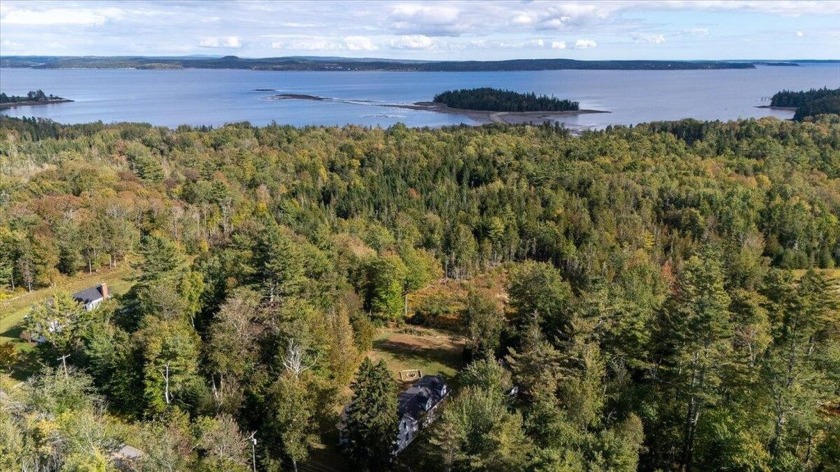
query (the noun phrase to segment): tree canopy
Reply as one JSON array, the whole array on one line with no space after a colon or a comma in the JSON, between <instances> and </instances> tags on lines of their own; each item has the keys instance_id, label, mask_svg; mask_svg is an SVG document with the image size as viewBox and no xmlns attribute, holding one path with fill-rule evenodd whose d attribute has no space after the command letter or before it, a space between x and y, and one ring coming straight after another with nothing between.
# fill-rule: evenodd
<instances>
[{"instance_id":1,"label":"tree canopy","mask_svg":"<svg viewBox=\"0 0 840 472\"><path fill-rule=\"evenodd\" d=\"M67 125L41 120L0 118L0 281L4 295L47 294L30 308L23 329L45 343L17 352L0 349L0 367L18 377L0 376L0 466L45 470L97 470L113 466L113 454L125 443L143 450L142 470L284 470L319 470L326 454L344 468L335 427L346 404L351 442L347 457L369 469L409 467L438 470L830 470L838 456L840 362L837 267L840 262L840 117L826 114L806 121L658 122L571 135L559 126L492 126L431 129L228 125L218 128L160 128L133 123ZM412 356L445 357L440 348L391 343L393 356L382 355L384 333L429 329L423 323L439 329L428 340L450 339L467 351L452 362L451 392L435 424L395 458L397 373ZM115 298L88 312L54 285L118 267L133 274Z\"/></svg>"}]
</instances>

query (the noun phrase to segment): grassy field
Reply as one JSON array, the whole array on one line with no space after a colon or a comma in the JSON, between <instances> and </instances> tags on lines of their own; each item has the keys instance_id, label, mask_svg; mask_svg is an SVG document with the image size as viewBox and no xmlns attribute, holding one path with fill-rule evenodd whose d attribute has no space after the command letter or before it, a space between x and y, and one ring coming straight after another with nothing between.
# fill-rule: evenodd
<instances>
[{"instance_id":1,"label":"grassy field","mask_svg":"<svg viewBox=\"0 0 840 472\"><path fill-rule=\"evenodd\" d=\"M461 337L437 330L427 328L408 327L400 329L383 329L374 341L370 357L376 361L383 359L387 363L395 378L399 381L399 372L404 370L417 369L424 375L432 375L441 374L445 377L451 379L463 365L462 353L464 342Z\"/></svg>"},{"instance_id":2,"label":"grassy field","mask_svg":"<svg viewBox=\"0 0 840 472\"><path fill-rule=\"evenodd\" d=\"M22 346L28 344L18 338L21 331L20 325L24 317L29 310L32 304L38 303L51 297L56 291L64 291L72 293L97 285L103 282L108 284L110 292L115 295L125 293L133 283L131 279L134 274L129 264L125 263L115 269L102 269L92 274L83 273L60 283L55 287L50 287L19 295L0 302L0 343L15 342Z\"/></svg>"}]
</instances>

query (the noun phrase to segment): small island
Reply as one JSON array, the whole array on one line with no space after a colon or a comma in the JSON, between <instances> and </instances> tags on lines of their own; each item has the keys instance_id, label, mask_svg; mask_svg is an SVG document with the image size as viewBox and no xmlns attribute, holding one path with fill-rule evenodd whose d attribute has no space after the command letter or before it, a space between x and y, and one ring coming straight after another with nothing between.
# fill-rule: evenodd
<instances>
[{"instance_id":1,"label":"small island","mask_svg":"<svg viewBox=\"0 0 840 472\"><path fill-rule=\"evenodd\" d=\"M780 109L795 110L794 121L802 121L808 117L813 117L822 114L840 114L840 89L829 89L825 87L820 89L813 89L806 91L795 91L783 90L773 95L769 108Z\"/></svg>"},{"instance_id":2,"label":"small island","mask_svg":"<svg viewBox=\"0 0 840 472\"><path fill-rule=\"evenodd\" d=\"M497 123L516 124L549 123L557 121L559 116L592 113L609 113L608 111L580 109L579 102L544 96L538 96L532 93L524 94L510 91L486 88L442 92L435 96L432 101L416 102L412 104L398 103L384 103L358 99L351 100L296 93L281 93L268 97L273 100L305 100L360 105L367 105L451 114L465 116L479 124Z\"/></svg>"},{"instance_id":3,"label":"small island","mask_svg":"<svg viewBox=\"0 0 840 472\"><path fill-rule=\"evenodd\" d=\"M31 91L25 96L10 96L4 93L0 93L0 109L15 108L13 107L23 106L44 105L48 104L72 102L72 100L52 95L53 94L47 95L40 89L36 91Z\"/></svg>"},{"instance_id":4,"label":"small island","mask_svg":"<svg viewBox=\"0 0 840 472\"><path fill-rule=\"evenodd\" d=\"M433 103L441 104L454 109L498 112L556 112L579 111L579 102L547 96L538 96L533 93L523 94L508 90L503 90L486 87L484 88L453 90L440 93L433 98Z\"/></svg>"}]
</instances>

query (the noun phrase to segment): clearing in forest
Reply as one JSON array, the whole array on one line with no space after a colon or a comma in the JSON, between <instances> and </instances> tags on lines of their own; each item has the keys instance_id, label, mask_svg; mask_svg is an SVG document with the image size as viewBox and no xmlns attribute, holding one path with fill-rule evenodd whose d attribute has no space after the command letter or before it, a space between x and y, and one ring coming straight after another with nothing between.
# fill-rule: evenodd
<instances>
[{"instance_id":1,"label":"clearing in forest","mask_svg":"<svg viewBox=\"0 0 840 472\"><path fill-rule=\"evenodd\" d=\"M382 358L387 363L395 378L399 379L399 372L404 370L419 369L423 375L443 374L447 378L451 379L463 365L463 354L464 341L462 337L441 331L428 328L406 327L398 329L385 329L381 331L374 341L370 356L375 362Z\"/></svg>"}]
</instances>

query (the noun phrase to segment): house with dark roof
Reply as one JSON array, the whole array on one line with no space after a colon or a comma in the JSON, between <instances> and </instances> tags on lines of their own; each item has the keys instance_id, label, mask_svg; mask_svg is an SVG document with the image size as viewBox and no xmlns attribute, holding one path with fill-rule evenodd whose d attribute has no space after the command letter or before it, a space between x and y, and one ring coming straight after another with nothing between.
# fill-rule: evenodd
<instances>
[{"instance_id":1,"label":"house with dark roof","mask_svg":"<svg viewBox=\"0 0 840 472\"><path fill-rule=\"evenodd\" d=\"M75 300L84 305L86 311L91 311L101 304L105 299L110 298L110 295L108 287L106 283L102 283L98 286L89 288L73 294L72 296Z\"/></svg>"},{"instance_id":2,"label":"house with dark roof","mask_svg":"<svg viewBox=\"0 0 840 472\"><path fill-rule=\"evenodd\" d=\"M439 413L438 408L442 402L449 394L449 390L440 375L423 376L409 388L398 396L397 410L399 421L397 425L393 453L394 455L398 454L408 446L418 435L421 430L432 423L437 417ZM339 440L339 445L346 445L348 440L345 429L348 404L344 409L337 427L340 431Z\"/></svg>"},{"instance_id":3,"label":"house with dark roof","mask_svg":"<svg viewBox=\"0 0 840 472\"><path fill-rule=\"evenodd\" d=\"M409 388L398 396L398 413L399 421L397 439L395 447L395 455L407 447L417 436L422 429L429 425L436 419L438 414L437 410L443 399L447 397L449 393L448 387L439 375L424 376Z\"/></svg>"}]
</instances>

